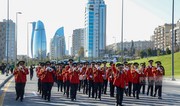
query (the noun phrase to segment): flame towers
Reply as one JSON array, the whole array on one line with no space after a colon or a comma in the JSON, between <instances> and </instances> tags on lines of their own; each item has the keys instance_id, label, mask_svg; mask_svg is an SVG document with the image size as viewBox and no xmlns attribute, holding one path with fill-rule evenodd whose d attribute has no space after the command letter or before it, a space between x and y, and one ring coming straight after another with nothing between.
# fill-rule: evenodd
<instances>
[{"instance_id":1,"label":"flame towers","mask_svg":"<svg viewBox=\"0 0 180 106\"><path fill-rule=\"evenodd\" d=\"M44 25L42 22L43 21L36 21L38 22L33 22L32 32L31 43L31 52L32 58L36 58L37 59L42 60L46 58L46 50L47 52L46 43L46 35Z\"/></svg>"}]
</instances>

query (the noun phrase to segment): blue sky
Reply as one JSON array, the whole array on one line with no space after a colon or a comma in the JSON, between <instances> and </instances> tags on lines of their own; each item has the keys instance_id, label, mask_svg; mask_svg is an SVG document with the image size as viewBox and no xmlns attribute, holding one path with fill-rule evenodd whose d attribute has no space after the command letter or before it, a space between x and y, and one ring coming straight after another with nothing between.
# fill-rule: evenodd
<instances>
[{"instance_id":1,"label":"blue sky","mask_svg":"<svg viewBox=\"0 0 180 106\"><path fill-rule=\"evenodd\" d=\"M66 45L72 46L71 42L72 38L71 36L69 44L68 43L68 37L72 35L74 29L80 28L84 28L84 12L86 4L88 0L10 0L10 17L14 22L16 19L16 12L20 11L23 13L18 16L18 54L27 54L27 23L29 22L41 20L44 23L46 32L47 40L47 50L49 53L50 47L50 40L54 35L57 29L64 26L64 30L66 41ZM124 0L124 41L150 40L150 36L153 35L153 32L156 27L165 23L171 23L171 9L172 5L171 0ZM107 44L110 44L121 41L121 0L105 0L107 7L107 41L106 39ZM0 20L5 19L7 15L6 14L7 7L6 6L7 0L0 0ZM180 0L175 0L175 23L180 17L180 12L178 12L180 9ZM29 36L31 33L31 28L29 24ZM115 41L113 37L117 38Z\"/></svg>"}]
</instances>

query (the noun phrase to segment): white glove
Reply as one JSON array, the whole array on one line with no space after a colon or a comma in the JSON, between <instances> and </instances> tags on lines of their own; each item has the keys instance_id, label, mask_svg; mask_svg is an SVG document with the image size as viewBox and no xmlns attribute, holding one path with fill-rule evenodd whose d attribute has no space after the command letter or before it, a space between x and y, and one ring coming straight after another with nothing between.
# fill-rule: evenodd
<instances>
[{"instance_id":1,"label":"white glove","mask_svg":"<svg viewBox=\"0 0 180 106\"><path fill-rule=\"evenodd\" d=\"M105 75L102 75L102 77L105 77Z\"/></svg>"},{"instance_id":2,"label":"white glove","mask_svg":"<svg viewBox=\"0 0 180 106\"><path fill-rule=\"evenodd\" d=\"M90 78L92 78L92 75L90 75Z\"/></svg>"}]
</instances>

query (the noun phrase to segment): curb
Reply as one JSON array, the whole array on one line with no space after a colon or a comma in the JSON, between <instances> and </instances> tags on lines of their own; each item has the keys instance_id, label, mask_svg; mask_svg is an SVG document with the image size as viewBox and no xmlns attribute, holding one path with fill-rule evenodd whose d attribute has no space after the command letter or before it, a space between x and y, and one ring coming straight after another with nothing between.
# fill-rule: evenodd
<instances>
[{"instance_id":1,"label":"curb","mask_svg":"<svg viewBox=\"0 0 180 106\"><path fill-rule=\"evenodd\" d=\"M4 80L0 85L0 89L13 77L13 74L11 75Z\"/></svg>"}]
</instances>

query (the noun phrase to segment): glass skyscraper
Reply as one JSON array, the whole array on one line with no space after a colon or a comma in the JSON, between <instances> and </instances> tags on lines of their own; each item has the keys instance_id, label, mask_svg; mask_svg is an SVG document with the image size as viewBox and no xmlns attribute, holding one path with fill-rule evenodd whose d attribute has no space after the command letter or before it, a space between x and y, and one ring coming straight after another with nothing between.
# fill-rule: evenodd
<instances>
[{"instance_id":1,"label":"glass skyscraper","mask_svg":"<svg viewBox=\"0 0 180 106\"><path fill-rule=\"evenodd\" d=\"M64 27L59 28L57 31L56 31L54 36L51 40L50 49L50 55L51 59L53 59L57 60L62 58L65 54L66 49L65 40L64 31Z\"/></svg>"},{"instance_id":2,"label":"glass skyscraper","mask_svg":"<svg viewBox=\"0 0 180 106\"><path fill-rule=\"evenodd\" d=\"M95 57L95 58L100 56L104 53L106 44L106 6L104 0L88 0L88 2L85 11L85 50L85 56L88 57Z\"/></svg>"},{"instance_id":3,"label":"glass skyscraper","mask_svg":"<svg viewBox=\"0 0 180 106\"><path fill-rule=\"evenodd\" d=\"M38 21L35 23L33 23L33 28L31 29L33 29L32 33L31 44L31 49L32 57L37 59L42 60L46 58L46 50L47 52L46 43L46 35L44 25L42 21Z\"/></svg>"}]
</instances>

